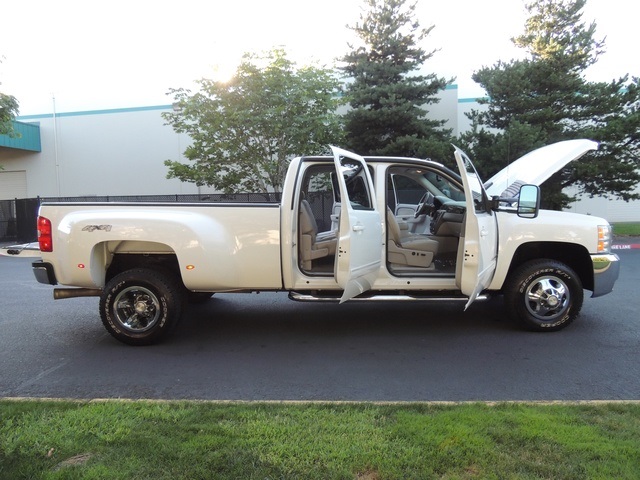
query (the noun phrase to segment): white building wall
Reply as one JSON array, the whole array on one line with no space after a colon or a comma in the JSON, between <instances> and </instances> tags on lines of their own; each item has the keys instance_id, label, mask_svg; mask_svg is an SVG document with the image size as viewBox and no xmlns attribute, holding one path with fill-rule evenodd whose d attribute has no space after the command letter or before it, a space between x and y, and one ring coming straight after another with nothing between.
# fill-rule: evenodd
<instances>
[{"instance_id":1,"label":"white building wall","mask_svg":"<svg viewBox=\"0 0 640 480\"><path fill-rule=\"evenodd\" d=\"M176 134L170 126L165 125L160 113L171 108L164 106L61 114L21 117L20 121L40 123L42 151L38 153L4 149L0 157L0 162L6 171L26 170L27 180L27 196L135 195L198 193L197 185L166 178L167 168L163 162L167 159L178 160L183 159L182 153L187 145L188 136Z\"/></svg>"},{"instance_id":2,"label":"white building wall","mask_svg":"<svg viewBox=\"0 0 640 480\"><path fill-rule=\"evenodd\" d=\"M42 161L42 153L32 152L6 148L0 148L0 164L3 168L2 173L13 176L18 172L22 172L21 176L23 183L22 191L26 192L26 197L30 196L29 185L36 181L34 176L47 176L46 167ZM16 198L14 189L0 186L0 200L10 200ZM39 172L40 168L44 171Z\"/></svg>"},{"instance_id":3,"label":"white building wall","mask_svg":"<svg viewBox=\"0 0 640 480\"><path fill-rule=\"evenodd\" d=\"M459 132L458 117L451 112L456 112L458 105L458 89L457 85L450 85L443 91L439 92L439 102L427 106L428 112L427 118L434 120L445 120L446 122L442 128L451 129L454 136L457 136Z\"/></svg>"},{"instance_id":4,"label":"white building wall","mask_svg":"<svg viewBox=\"0 0 640 480\"><path fill-rule=\"evenodd\" d=\"M626 202L622 200L609 200L605 198L597 197L592 198L586 197L582 197L572 204L567 210L577 213L596 216L604 218L611 223L622 222L636 222L640 221L640 200ZM634 192L640 195L640 185L639 184ZM568 190L567 194L575 195L575 191Z\"/></svg>"},{"instance_id":5,"label":"white building wall","mask_svg":"<svg viewBox=\"0 0 640 480\"><path fill-rule=\"evenodd\" d=\"M20 171L8 171L0 170L0 196L5 197L5 199L20 198L24 198L27 194L26 172L24 170Z\"/></svg>"}]
</instances>

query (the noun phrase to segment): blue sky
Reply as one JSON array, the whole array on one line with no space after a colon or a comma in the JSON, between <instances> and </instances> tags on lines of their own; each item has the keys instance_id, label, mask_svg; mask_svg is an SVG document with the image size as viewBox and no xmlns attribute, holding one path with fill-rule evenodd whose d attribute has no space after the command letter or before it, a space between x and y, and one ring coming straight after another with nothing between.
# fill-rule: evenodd
<instances>
[{"instance_id":1,"label":"blue sky","mask_svg":"<svg viewBox=\"0 0 640 480\"><path fill-rule=\"evenodd\" d=\"M236 0L230 1L208 0L155 1L139 0L96 2L73 0L31 0L4 2L0 8L4 19L0 31L0 91L16 96L20 103L20 114L25 115L53 112L53 96L56 110L60 112L168 104L172 99L165 94L171 86L193 88L193 80L203 77L229 76L244 51L259 51L282 45L299 64L316 61L329 66L348 49L347 42L354 39L345 25L357 22L362 4L360 0ZM426 69L446 77L457 77L460 98L479 96L483 93L470 77L480 67L516 57L521 53L511 45L510 38L521 33L526 16L522 0L461 0L449 2L418 0L418 18L423 26L436 25L422 47L440 50L426 65ZM589 73L591 80L611 80L627 73L640 76L640 58L635 51L640 4L629 0L588 0L584 20L598 23L597 37L606 37L607 51Z\"/></svg>"}]
</instances>

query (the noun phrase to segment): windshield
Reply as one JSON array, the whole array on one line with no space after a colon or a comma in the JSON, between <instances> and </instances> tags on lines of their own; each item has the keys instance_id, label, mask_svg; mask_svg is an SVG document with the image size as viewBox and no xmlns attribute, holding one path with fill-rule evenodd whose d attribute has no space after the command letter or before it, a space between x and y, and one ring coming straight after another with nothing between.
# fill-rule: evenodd
<instances>
[{"instance_id":1,"label":"windshield","mask_svg":"<svg viewBox=\"0 0 640 480\"><path fill-rule=\"evenodd\" d=\"M429 190L437 196L444 196L453 201L465 201L464 189L447 177L439 173L432 171L428 171L424 173L424 177L428 183L433 187Z\"/></svg>"},{"instance_id":2,"label":"windshield","mask_svg":"<svg viewBox=\"0 0 640 480\"><path fill-rule=\"evenodd\" d=\"M397 204L404 205L416 205L428 191L442 203L465 202L464 190L457 180L443 171L411 166L395 166L388 169L387 191L388 205L394 212Z\"/></svg>"}]
</instances>

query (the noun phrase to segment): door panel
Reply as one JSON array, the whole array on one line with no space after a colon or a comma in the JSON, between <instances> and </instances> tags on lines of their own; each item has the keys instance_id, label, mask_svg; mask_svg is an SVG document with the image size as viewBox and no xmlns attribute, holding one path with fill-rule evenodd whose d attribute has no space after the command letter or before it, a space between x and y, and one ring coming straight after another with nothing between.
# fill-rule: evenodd
<instances>
[{"instance_id":1,"label":"door panel","mask_svg":"<svg viewBox=\"0 0 640 480\"><path fill-rule=\"evenodd\" d=\"M456 283L462 292L469 297L465 309L476 299L480 292L486 288L492 280L496 265L498 236L496 215L487 207L486 198L481 182L473 165L467 156L460 150L456 148L455 155L456 161L462 177L466 200L466 212L464 228L464 236L460 240L457 269L456 270Z\"/></svg>"},{"instance_id":2,"label":"door panel","mask_svg":"<svg viewBox=\"0 0 640 480\"><path fill-rule=\"evenodd\" d=\"M382 243L383 243L381 217L375 208L373 183L364 159L357 155L332 146L340 195L339 235L335 269L336 281L344 291L340 303L356 296L370 289L376 278L381 265Z\"/></svg>"}]
</instances>

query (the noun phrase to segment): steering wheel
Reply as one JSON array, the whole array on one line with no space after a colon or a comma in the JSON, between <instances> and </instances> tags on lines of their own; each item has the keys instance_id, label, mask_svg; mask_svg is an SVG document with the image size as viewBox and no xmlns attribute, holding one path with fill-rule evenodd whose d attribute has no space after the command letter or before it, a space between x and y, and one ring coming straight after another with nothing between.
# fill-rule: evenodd
<instances>
[{"instance_id":1,"label":"steering wheel","mask_svg":"<svg viewBox=\"0 0 640 480\"><path fill-rule=\"evenodd\" d=\"M435 209L435 198L433 194L427 191L422 197L417 205L416 210L414 214L414 218L420 217L418 216L429 213Z\"/></svg>"}]
</instances>

